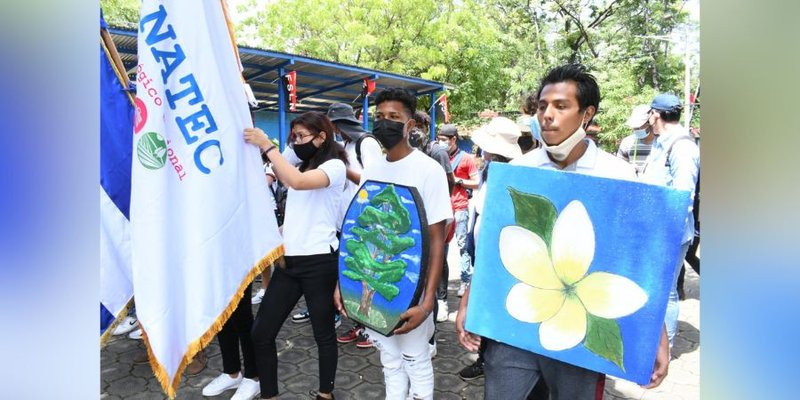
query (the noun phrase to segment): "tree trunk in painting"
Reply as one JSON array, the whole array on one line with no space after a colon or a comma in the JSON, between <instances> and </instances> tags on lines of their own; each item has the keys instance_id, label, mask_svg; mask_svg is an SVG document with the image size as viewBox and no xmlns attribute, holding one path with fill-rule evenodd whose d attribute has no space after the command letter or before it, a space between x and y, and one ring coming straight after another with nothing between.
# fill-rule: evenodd
<instances>
[{"instance_id":1,"label":"tree trunk in painting","mask_svg":"<svg viewBox=\"0 0 800 400\"><path fill-rule=\"evenodd\" d=\"M368 317L372 303L375 290L370 288L366 281L362 281L362 296L358 312L363 315Z\"/></svg>"}]
</instances>

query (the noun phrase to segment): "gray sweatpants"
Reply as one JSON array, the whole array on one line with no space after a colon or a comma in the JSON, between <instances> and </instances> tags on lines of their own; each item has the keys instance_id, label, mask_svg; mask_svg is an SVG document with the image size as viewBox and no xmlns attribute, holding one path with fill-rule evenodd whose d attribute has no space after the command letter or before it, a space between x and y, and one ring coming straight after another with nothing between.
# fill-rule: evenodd
<instances>
[{"instance_id":1,"label":"gray sweatpants","mask_svg":"<svg viewBox=\"0 0 800 400\"><path fill-rule=\"evenodd\" d=\"M524 400L540 378L544 379L550 391L550 400L601 400L603 396L605 375L543 356L515 347L488 339L482 338L488 341L484 357L485 388L484 395L485 400Z\"/></svg>"}]
</instances>

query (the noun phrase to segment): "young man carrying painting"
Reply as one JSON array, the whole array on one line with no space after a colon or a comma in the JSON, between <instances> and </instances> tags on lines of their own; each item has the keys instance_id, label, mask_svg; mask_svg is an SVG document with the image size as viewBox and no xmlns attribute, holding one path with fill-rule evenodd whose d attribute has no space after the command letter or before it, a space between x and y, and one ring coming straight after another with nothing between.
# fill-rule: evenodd
<instances>
[{"instance_id":1,"label":"young man carrying painting","mask_svg":"<svg viewBox=\"0 0 800 400\"><path fill-rule=\"evenodd\" d=\"M585 129L597 111L600 98L599 88L593 76L580 65L566 65L552 69L541 81L538 100L537 117L541 126L542 146L510 162L509 164L567 171L615 179L634 180L636 176L634 168L622 160L597 148L593 141L586 139ZM602 400L605 375L556 360L499 342L487 339L485 355L485 399L523 399L541 377L550 389L551 400ZM666 376L669 360L669 352L666 332L663 328L649 389L658 386ZM464 316L469 299L469 288L462 299L456 328L460 343L470 351L477 351L482 338L464 330ZM580 325L577 321L562 321L564 329L569 330L571 324Z\"/></svg>"},{"instance_id":2,"label":"young man carrying painting","mask_svg":"<svg viewBox=\"0 0 800 400\"><path fill-rule=\"evenodd\" d=\"M409 145L409 134L415 125L413 115L416 109L416 99L407 90L389 88L381 92L376 99L376 119L372 133L386 150L386 156L363 171L361 178L361 184L370 179L416 188L422 200L429 228L429 241L428 268L424 291L418 304L408 309L400 318L406 322L394 331L394 336L387 337L367 328L366 333L380 352L380 358L383 366L387 400L405 400L409 395L415 399L432 399L434 386L433 366L428 342L434 330L432 313L436 299L436 288L441 276L444 245L444 226L452 217L447 181L444 171L434 160ZM345 312L338 289L334 301L340 312Z\"/></svg>"}]
</instances>

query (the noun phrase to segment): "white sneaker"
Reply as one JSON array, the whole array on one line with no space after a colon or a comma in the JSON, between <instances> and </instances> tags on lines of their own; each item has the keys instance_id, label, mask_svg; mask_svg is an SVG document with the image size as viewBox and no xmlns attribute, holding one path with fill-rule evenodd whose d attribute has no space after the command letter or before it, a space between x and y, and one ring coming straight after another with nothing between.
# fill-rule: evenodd
<instances>
[{"instance_id":1,"label":"white sneaker","mask_svg":"<svg viewBox=\"0 0 800 400\"><path fill-rule=\"evenodd\" d=\"M138 327L138 320L134 317L130 316L126 316L117 326L111 335L117 336L129 333L130 332Z\"/></svg>"},{"instance_id":2,"label":"white sneaker","mask_svg":"<svg viewBox=\"0 0 800 400\"><path fill-rule=\"evenodd\" d=\"M239 373L237 378L231 378L227 373L222 373L206 385L202 390L202 396L215 396L220 394L227 390L238 388L243 379L242 373Z\"/></svg>"},{"instance_id":3,"label":"white sneaker","mask_svg":"<svg viewBox=\"0 0 800 400\"><path fill-rule=\"evenodd\" d=\"M140 327L128 334L128 338L137 340L141 340L142 338L142 330Z\"/></svg>"},{"instance_id":4,"label":"white sneaker","mask_svg":"<svg viewBox=\"0 0 800 400\"><path fill-rule=\"evenodd\" d=\"M448 320L448 316L449 312L447 302L444 300L437 300L438 302L438 309L436 317L436 321L439 322L443 322Z\"/></svg>"},{"instance_id":5,"label":"white sneaker","mask_svg":"<svg viewBox=\"0 0 800 400\"><path fill-rule=\"evenodd\" d=\"M252 296L251 300L251 304L256 305L254 304L259 304L261 303L265 293L265 289L263 288L259 290L258 290L254 296Z\"/></svg>"},{"instance_id":6,"label":"white sneaker","mask_svg":"<svg viewBox=\"0 0 800 400\"><path fill-rule=\"evenodd\" d=\"M457 295L459 297L463 297L463 296L465 293L467 287L467 283L465 282L461 282L458 290Z\"/></svg>"},{"instance_id":7,"label":"white sneaker","mask_svg":"<svg viewBox=\"0 0 800 400\"><path fill-rule=\"evenodd\" d=\"M248 378L245 378L241 380L238 388L234 394L231 398L231 400L250 400L257 396L260 392L260 387L259 382Z\"/></svg>"}]
</instances>

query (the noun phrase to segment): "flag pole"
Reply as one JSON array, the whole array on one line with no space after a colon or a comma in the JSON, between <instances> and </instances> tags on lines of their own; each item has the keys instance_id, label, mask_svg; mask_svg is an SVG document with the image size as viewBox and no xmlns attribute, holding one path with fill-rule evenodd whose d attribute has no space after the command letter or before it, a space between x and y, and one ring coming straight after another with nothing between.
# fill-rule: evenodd
<instances>
[{"instance_id":1,"label":"flag pole","mask_svg":"<svg viewBox=\"0 0 800 400\"><path fill-rule=\"evenodd\" d=\"M100 28L100 34L101 38L100 42L103 49L106 54L117 77L124 87L125 92L132 105L135 105L134 96L129 92L130 82L124 68L124 64L121 59L111 36L106 29Z\"/></svg>"},{"instance_id":2,"label":"flag pole","mask_svg":"<svg viewBox=\"0 0 800 400\"><path fill-rule=\"evenodd\" d=\"M226 0L220 0L225 20L234 54L236 58L240 73L243 84L245 81L243 74L243 68L234 31L234 26L229 14Z\"/></svg>"}]
</instances>

